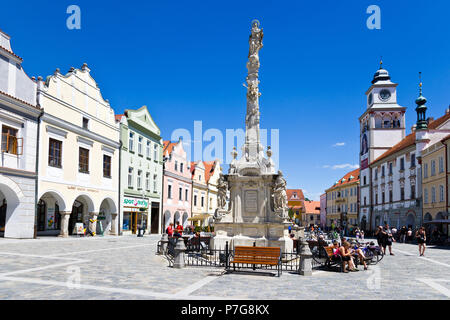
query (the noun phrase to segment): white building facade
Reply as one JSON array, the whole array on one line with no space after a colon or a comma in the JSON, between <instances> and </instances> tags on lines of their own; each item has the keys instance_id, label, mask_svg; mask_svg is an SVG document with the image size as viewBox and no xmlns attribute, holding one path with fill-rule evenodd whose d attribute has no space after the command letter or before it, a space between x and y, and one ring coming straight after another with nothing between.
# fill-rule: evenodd
<instances>
[{"instance_id":1,"label":"white building facade","mask_svg":"<svg viewBox=\"0 0 450 320\"><path fill-rule=\"evenodd\" d=\"M118 230L119 194L119 127L115 120L114 112L108 101L103 99L99 87L90 74L90 70L85 63L80 69L71 68L66 75L61 74L58 69L44 81L39 78L37 96L39 104L45 111L41 119L39 136L40 142L38 198L37 212L38 230L41 234L67 236L79 233L83 229L94 234L107 234L116 235Z\"/></svg>"},{"instance_id":2,"label":"white building facade","mask_svg":"<svg viewBox=\"0 0 450 320\"><path fill-rule=\"evenodd\" d=\"M36 170L38 119L41 113L40 109L36 104L36 84L34 80L29 78L22 68L22 59L13 52L10 45L10 37L0 30L0 118L1 140L0 179L0 236L7 238L35 238L35 212L37 175Z\"/></svg>"},{"instance_id":3,"label":"white building facade","mask_svg":"<svg viewBox=\"0 0 450 320\"><path fill-rule=\"evenodd\" d=\"M388 71L381 67L375 74L370 88L366 91L367 101L367 106L366 110L359 119L360 123L360 163L359 224L362 229L370 230L370 222L373 198L370 183L372 179L370 167L372 162L399 142L405 138L405 112L406 108L397 104L397 84L391 82Z\"/></svg>"}]
</instances>

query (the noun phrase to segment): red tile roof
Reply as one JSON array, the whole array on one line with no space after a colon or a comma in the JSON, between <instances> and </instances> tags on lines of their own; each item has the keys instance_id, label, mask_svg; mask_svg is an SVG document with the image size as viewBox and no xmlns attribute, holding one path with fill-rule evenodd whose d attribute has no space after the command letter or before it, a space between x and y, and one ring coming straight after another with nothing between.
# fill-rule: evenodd
<instances>
[{"instance_id":1,"label":"red tile roof","mask_svg":"<svg viewBox=\"0 0 450 320\"><path fill-rule=\"evenodd\" d=\"M338 183L334 185L326 191L330 191L338 187L349 183L353 183L359 181L360 175L360 169L356 169L346 174L340 179L339 178ZM350 180L350 177L352 176L355 178ZM342 180L345 179L345 181Z\"/></svg>"},{"instance_id":2,"label":"red tile roof","mask_svg":"<svg viewBox=\"0 0 450 320\"><path fill-rule=\"evenodd\" d=\"M391 148L376 159L375 160L371 165L381 160L402 150L415 144L416 138L416 132L414 131L398 143ZM439 128L439 127L450 119L450 113L449 113L435 120L430 122L428 125L428 129L435 130Z\"/></svg>"},{"instance_id":3,"label":"red tile roof","mask_svg":"<svg viewBox=\"0 0 450 320\"><path fill-rule=\"evenodd\" d=\"M215 166L216 168L215 163L217 162L213 161L203 161L203 163L205 167L205 180L208 184L210 177L214 174Z\"/></svg>"},{"instance_id":4,"label":"red tile roof","mask_svg":"<svg viewBox=\"0 0 450 320\"><path fill-rule=\"evenodd\" d=\"M120 122L122 117L125 115L123 114L119 114L121 115L115 115L115 120Z\"/></svg>"},{"instance_id":5,"label":"red tile roof","mask_svg":"<svg viewBox=\"0 0 450 320\"><path fill-rule=\"evenodd\" d=\"M172 143L174 142L168 141L164 141L163 144L163 153L165 156L166 152L168 156L169 155L172 153L173 149L178 142Z\"/></svg>"},{"instance_id":6,"label":"red tile roof","mask_svg":"<svg viewBox=\"0 0 450 320\"><path fill-rule=\"evenodd\" d=\"M288 199L288 201L300 201L305 199L302 189L287 189L286 191ZM298 198L296 199L291 199L294 193L296 193Z\"/></svg>"},{"instance_id":7,"label":"red tile roof","mask_svg":"<svg viewBox=\"0 0 450 320\"><path fill-rule=\"evenodd\" d=\"M320 201L304 201L305 209L306 214L320 214Z\"/></svg>"}]
</instances>

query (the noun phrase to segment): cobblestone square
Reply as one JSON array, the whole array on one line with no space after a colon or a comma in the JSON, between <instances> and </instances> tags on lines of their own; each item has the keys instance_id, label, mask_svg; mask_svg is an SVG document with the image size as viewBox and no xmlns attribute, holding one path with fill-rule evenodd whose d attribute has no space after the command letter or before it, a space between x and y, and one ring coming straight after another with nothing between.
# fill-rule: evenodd
<instances>
[{"instance_id":1,"label":"cobblestone square","mask_svg":"<svg viewBox=\"0 0 450 320\"><path fill-rule=\"evenodd\" d=\"M419 257L416 245L394 243L393 249L396 256L387 256L376 266L371 266L368 271L344 274L331 271L315 271L312 277L305 277L285 271L280 278L276 277L234 273L225 275L222 268L187 267L183 269L170 268L166 259L155 254L156 246L160 236L152 235L141 238L133 236L85 238L44 238L33 240L18 240L0 239L0 299L60 299L67 300L90 299L188 299L196 300L211 299L253 299L258 300L277 299L290 300L295 299L372 299L376 300L397 299L434 299L445 300L450 298L450 250L428 247L425 257ZM79 273L79 286L74 280Z\"/></svg>"}]
</instances>

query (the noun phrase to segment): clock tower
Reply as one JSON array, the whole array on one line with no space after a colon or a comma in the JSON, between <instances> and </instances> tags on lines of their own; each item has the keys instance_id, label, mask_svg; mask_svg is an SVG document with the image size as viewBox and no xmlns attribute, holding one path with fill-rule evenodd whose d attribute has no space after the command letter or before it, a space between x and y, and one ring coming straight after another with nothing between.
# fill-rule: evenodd
<instances>
[{"instance_id":1,"label":"clock tower","mask_svg":"<svg viewBox=\"0 0 450 320\"><path fill-rule=\"evenodd\" d=\"M361 228L366 228L366 222L368 224L372 202L371 177L370 164L381 155L405 138L405 114L406 108L397 104L397 84L392 82L388 71L382 67L382 62L380 62L380 68L376 72L372 81L372 84L366 92L367 104L366 111L359 117L360 127L360 189L359 198L360 210L359 214L360 224Z\"/></svg>"}]
</instances>

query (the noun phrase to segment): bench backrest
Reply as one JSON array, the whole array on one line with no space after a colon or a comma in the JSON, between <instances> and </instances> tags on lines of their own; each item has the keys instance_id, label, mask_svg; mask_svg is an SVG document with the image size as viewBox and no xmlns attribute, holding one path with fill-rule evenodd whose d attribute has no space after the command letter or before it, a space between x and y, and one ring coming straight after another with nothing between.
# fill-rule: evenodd
<instances>
[{"instance_id":1,"label":"bench backrest","mask_svg":"<svg viewBox=\"0 0 450 320\"><path fill-rule=\"evenodd\" d=\"M327 247L324 247L329 257L333 256L333 247L329 246L325 246Z\"/></svg>"},{"instance_id":2,"label":"bench backrest","mask_svg":"<svg viewBox=\"0 0 450 320\"><path fill-rule=\"evenodd\" d=\"M236 246L234 250L234 257L243 259L247 258L252 259L258 258L262 258L270 260L279 260L281 256L281 247L262 247L240 246Z\"/></svg>"}]
</instances>

